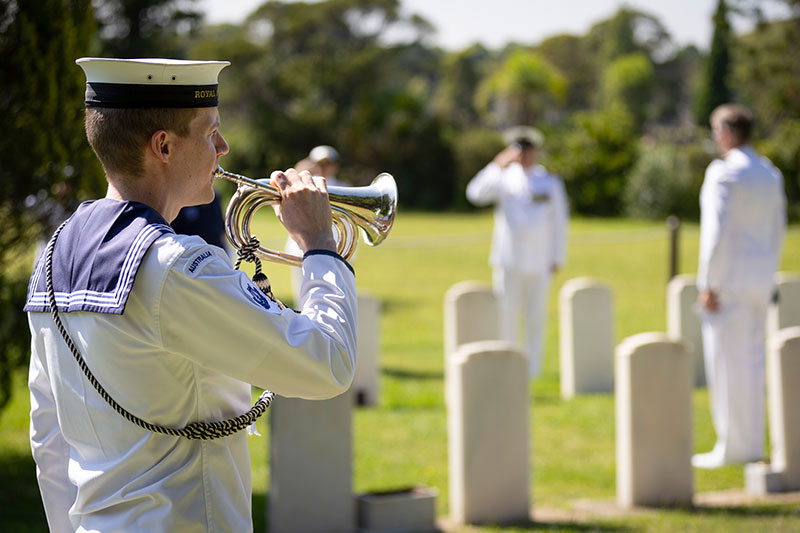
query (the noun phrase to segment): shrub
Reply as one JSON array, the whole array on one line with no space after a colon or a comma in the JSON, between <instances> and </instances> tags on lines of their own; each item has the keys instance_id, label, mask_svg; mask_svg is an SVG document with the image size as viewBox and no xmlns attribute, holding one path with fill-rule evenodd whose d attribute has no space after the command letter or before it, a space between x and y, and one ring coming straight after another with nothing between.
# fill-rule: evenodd
<instances>
[{"instance_id":1,"label":"shrub","mask_svg":"<svg viewBox=\"0 0 800 533\"><path fill-rule=\"evenodd\" d=\"M624 194L624 210L626 214L635 218L654 219L662 219L670 215L676 215L682 218L698 219L699 215L699 204L698 199L704 171L697 168L697 162L704 162L707 157L697 156L696 152L703 149L700 145L687 145L683 146L666 143L659 143L642 149L638 160L629 174Z\"/></svg>"},{"instance_id":2,"label":"shrub","mask_svg":"<svg viewBox=\"0 0 800 533\"><path fill-rule=\"evenodd\" d=\"M787 200L787 214L792 221L800 220L800 119L785 120L770 138L763 142L758 144L757 148L777 166L783 174Z\"/></svg>"},{"instance_id":3,"label":"shrub","mask_svg":"<svg viewBox=\"0 0 800 533\"><path fill-rule=\"evenodd\" d=\"M612 106L602 111L576 113L571 125L571 130L562 136L548 136L549 156L547 160L550 170L563 177L572 210L581 214L590 215L613 216L621 213L625 179L637 158L637 144L632 117L626 110L619 106Z\"/></svg>"}]
</instances>

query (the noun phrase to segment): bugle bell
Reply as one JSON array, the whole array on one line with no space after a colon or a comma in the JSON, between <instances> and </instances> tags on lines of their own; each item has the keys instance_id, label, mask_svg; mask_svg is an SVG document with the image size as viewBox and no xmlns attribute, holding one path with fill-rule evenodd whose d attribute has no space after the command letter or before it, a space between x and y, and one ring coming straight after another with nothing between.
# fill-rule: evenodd
<instances>
[{"instance_id":1,"label":"bugle bell","mask_svg":"<svg viewBox=\"0 0 800 533\"><path fill-rule=\"evenodd\" d=\"M392 226L397 208L397 187L394 179L389 173L382 173L375 178L370 185L362 187L348 187L334 186L328 187L334 233L337 244L337 252L347 260L354 252L357 244L356 228L360 228L364 241L371 246L379 245L387 236ZM248 244L251 236L250 223L253 215L261 206L279 204L281 199L280 192L265 179L256 180L218 168L214 177L237 183L237 188L226 209L225 230L229 240L239 249ZM302 265L302 257L296 255L259 246L254 254L265 260L296 266Z\"/></svg>"}]
</instances>

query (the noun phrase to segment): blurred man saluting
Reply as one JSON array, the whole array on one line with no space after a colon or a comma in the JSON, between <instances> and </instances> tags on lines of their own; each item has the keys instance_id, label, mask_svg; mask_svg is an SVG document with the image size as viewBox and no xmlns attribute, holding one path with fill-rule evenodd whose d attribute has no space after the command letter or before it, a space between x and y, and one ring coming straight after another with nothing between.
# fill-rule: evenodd
<instances>
[{"instance_id":1,"label":"blurred man saluting","mask_svg":"<svg viewBox=\"0 0 800 533\"><path fill-rule=\"evenodd\" d=\"M537 162L544 139L539 130L521 125L505 132L504 139L508 146L471 180L466 191L467 198L475 205L495 204L494 229L490 263L493 268L494 288L500 303L500 326L502 339L517 342L520 316L525 330L524 351L529 359L529 374L534 378L541 372L543 336L546 319L546 305L551 277L565 263L568 208L563 182Z\"/></svg>"}]
</instances>

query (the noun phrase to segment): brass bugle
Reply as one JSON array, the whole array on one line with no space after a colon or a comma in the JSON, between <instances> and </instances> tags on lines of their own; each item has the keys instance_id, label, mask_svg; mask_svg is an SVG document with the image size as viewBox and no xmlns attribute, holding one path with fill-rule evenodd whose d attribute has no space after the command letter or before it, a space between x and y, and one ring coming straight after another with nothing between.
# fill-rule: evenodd
<instances>
[{"instance_id":1,"label":"brass bugle","mask_svg":"<svg viewBox=\"0 0 800 533\"><path fill-rule=\"evenodd\" d=\"M329 186L328 192L332 213L332 220L338 253L347 260L354 252L357 244L356 228L360 229L364 241L372 247L384 241L392 227L397 208L397 187L394 179L389 173L380 173L369 186L355 187ZM229 240L238 249L247 245L251 237L250 223L253 215L261 206L279 204L281 199L280 192L266 179L257 180L227 171L218 166L215 174L216 178L228 180L238 185L226 209L225 230ZM302 257L289 253L259 246L255 253L260 259L301 267Z\"/></svg>"}]
</instances>

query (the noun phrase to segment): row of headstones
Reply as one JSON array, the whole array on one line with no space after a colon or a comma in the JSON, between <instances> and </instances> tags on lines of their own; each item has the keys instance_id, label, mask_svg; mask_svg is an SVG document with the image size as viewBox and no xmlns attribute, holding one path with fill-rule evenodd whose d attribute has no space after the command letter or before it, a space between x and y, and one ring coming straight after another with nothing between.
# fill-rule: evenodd
<instances>
[{"instance_id":1,"label":"row of headstones","mask_svg":"<svg viewBox=\"0 0 800 533\"><path fill-rule=\"evenodd\" d=\"M614 313L612 291L606 284L589 278L576 278L565 283L559 293L560 353L559 357L561 394L566 399L582 393L609 392L613 390ZM693 361L696 386L705 386L705 375L700 315L697 306L698 292L693 275L680 275L672 279L667 287L667 334L670 338L683 341ZM770 307L767 326L768 338L774 337L779 330L800 325L800 276L788 273L779 273L776 280L778 302Z\"/></svg>"},{"instance_id":2,"label":"row of headstones","mask_svg":"<svg viewBox=\"0 0 800 533\"><path fill-rule=\"evenodd\" d=\"M514 345L499 342L469 343L498 337L496 303L490 290L470 282L458 285L448 292L445 308L445 343L447 392L451 505L452 518L461 522L515 520L528 515L528 383L524 357ZM374 298L359 294L359 361L351 393L323 402L278 398L270 411L271 473L269 508L269 531L352 531L367 524L375 531L392 530L399 524L422 531L434 525L435 491L416 490L384 495L352 496L352 450L351 429L353 404L374 405L378 400L378 338L379 304ZM611 365L597 365L596 347L614 343L610 292L583 280L568 284L562 292L562 353L572 349L573 362L598 374ZM618 412L618 453L629 459L618 461L620 502L647 503L650 486L641 480L682 480L670 484L686 492L685 470L669 468L663 474L651 475L646 464L683 464L692 435L674 429L667 432L685 445L667 448L677 459L653 461L650 456L662 453L646 442L667 443L631 413L627 418ZM791 422L778 405L787 405L789 390L781 384L770 386L770 414L783 420L769 422L773 432L773 464L748 472L748 484L792 488L800 462L794 459L800 438L800 421ZM626 380L632 384L638 367L617 364L617 405L638 405L636 413L645 413L645 420L671 420L676 417L655 415L647 400L656 386L645 385L646 397L634 403L635 391L631 388L629 401L620 401ZM788 342L780 350L782 360L771 364L769 375L773 383L790 375L798 376L791 354L798 346ZM637 338L645 344L644 353L679 350L676 341L653 336ZM678 303L693 300L689 283L676 292ZM669 411L679 407L672 400L679 387L671 383L665 390L670 392ZM670 502L678 500L658 484L656 492ZM680 380L685 372L656 372ZM616 350L619 363L621 347L639 346L627 341ZM783 297L782 306L790 306L795 297ZM638 443L637 435L644 435L645 444ZM484 391L492 391L489 403ZM572 318L565 328L565 317ZM648 361L644 355L634 359Z\"/></svg>"},{"instance_id":3,"label":"row of headstones","mask_svg":"<svg viewBox=\"0 0 800 533\"><path fill-rule=\"evenodd\" d=\"M449 290L445 299L445 376L448 430L450 501L451 518L455 523L512 522L529 517L529 450L528 385L525 357L515 345L497 341L498 327L495 320L497 301L489 288L475 282L462 282ZM690 504L693 496L691 400L695 365L686 343L662 333L645 333L625 339L615 350L616 370L610 382L616 381L615 396L617 448L617 482L619 506ZM748 467L748 489L760 483L785 490L800 489L800 411L792 409L800 397L789 385L800 379L800 328L791 328L774 335L769 355L770 424L773 450L771 466ZM578 296L562 303L561 326L571 337L571 349L593 349L600 341L613 340L613 329L609 327L611 314L589 303L610 300L607 292L580 281L561 293ZM564 318L576 318L565 329Z\"/></svg>"},{"instance_id":4,"label":"row of headstones","mask_svg":"<svg viewBox=\"0 0 800 533\"><path fill-rule=\"evenodd\" d=\"M352 481L352 413L354 405L377 405L379 398L379 335L380 305L378 299L363 293L358 293L358 340L357 366L352 386L348 392L330 400L316 401L277 397L270 408L270 476L268 506L268 530L272 533L336 533L406 531L435 531L435 489L417 487L386 493L354 495Z\"/></svg>"}]
</instances>

